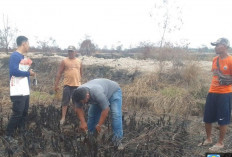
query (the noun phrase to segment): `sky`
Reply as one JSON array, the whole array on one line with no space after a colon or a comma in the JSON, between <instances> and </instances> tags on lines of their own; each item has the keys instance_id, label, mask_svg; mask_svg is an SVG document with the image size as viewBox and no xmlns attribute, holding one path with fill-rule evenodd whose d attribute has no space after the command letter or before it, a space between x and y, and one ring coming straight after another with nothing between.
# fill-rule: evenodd
<instances>
[{"instance_id":1,"label":"sky","mask_svg":"<svg viewBox=\"0 0 232 157\"><path fill-rule=\"evenodd\" d=\"M3 25L2 18L7 16L11 27L17 27L19 31L18 35L24 35L28 37L31 45L36 46L36 41L41 40L47 40L51 37L55 39L60 48L65 48L69 45L77 46L87 37L100 47L114 48L123 44L123 48L136 47L142 42L158 43L161 39L162 31L162 27L158 25L164 23L163 13L166 12L160 7L162 0L0 0L0 29ZM171 21L170 28L174 28L174 26L178 26L179 30L166 32L166 41L180 45L184 45L189 44L189 47L198 48L204 45L210 48L210 42L216 41L219 37L225 37L232 41L232 22L231 18L232 12L232 0L169 0L169 12ZM181 23L177 18L181 19Z\"/></svg>"}]
</instances>

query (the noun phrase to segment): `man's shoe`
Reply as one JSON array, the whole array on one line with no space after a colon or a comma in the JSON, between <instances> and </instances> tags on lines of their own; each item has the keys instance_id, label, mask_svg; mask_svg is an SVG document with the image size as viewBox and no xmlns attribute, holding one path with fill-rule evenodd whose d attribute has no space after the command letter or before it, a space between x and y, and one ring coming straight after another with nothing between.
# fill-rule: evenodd
<instances>
[{"instance_id":1,"label":"man's shoe","mask_svg":"<svg viewBox=\"0 0 232 157\"><path fill-rule=\"evenodd\" d=\"M13 138L14 137L9 136L5 136L4 139L10 144L18 144L18 141Z\"/></svg>"},{"instance_id":2,"label":"man's shoe","mask_svg":"<svg viewBox=\"0 0 232 157\"><path fill-rule=\"evenodd\" d=\"M117 148L119 150L123 150L124 148L125 147L121 144L123 143L120 143Z\"/></svg>"},{"instance_id":3,"label":"man's shoe","mask_svg":"<svg viewBox=\"0 0 232 157\"><path fill-rule=\"evenodd\" d=\"M121 142L121 140L119 140L113 143L114 144L114 148L117 150L123 150L124 148L124 147Z\"/></svg>"}]
</instances>

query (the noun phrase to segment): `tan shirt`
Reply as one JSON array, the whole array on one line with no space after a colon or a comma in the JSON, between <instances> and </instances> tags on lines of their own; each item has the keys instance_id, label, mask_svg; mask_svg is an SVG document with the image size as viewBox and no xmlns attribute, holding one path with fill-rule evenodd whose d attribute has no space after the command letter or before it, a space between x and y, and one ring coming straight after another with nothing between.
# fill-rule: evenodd
<instances>
[{"instance_id":1,"label":"tan shirt","mask_svg":"<svg viewBox=\"0 0 232 157\"><path fill-rule=\"evenodd\" d=\"M65 65L64 72L64 85L73 86L80 86L81 84L81 75L80 71L81 65L81 60L77 58L73 59L66 58L65 60L64 58L64 67Z\"/></svg>"}]
</instances>

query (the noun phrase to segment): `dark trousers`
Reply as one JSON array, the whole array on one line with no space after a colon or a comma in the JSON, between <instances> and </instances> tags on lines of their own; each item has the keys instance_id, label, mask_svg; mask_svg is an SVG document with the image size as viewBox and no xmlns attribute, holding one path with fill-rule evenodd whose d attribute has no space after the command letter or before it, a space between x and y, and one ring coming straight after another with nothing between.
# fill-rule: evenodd
<instances>
[{"instance_id":1,"label":"dark trousers","mask_svg":"<svg viewBox=\"0 0 232 157\"><path fill-rule=\"evenodd\" d=\"M22 131L25 129L25 124L26 118L28 114L29 102L29 96L12 96L10 97L13 104L12 111L13 111L10 119L7 126L6 133L7 136L12 136L14 132L17 128Z\"/></svg>"}]
</instances>

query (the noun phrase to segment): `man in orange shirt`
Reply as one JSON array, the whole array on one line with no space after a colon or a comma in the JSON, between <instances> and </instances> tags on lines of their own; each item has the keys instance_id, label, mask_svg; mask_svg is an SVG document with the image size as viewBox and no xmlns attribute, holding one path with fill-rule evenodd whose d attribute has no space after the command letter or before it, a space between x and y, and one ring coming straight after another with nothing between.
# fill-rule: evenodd
<instances>
[{"instance_id":1,"label":"man in orange shirt","mask_svg":"<svg viewBox=\"0 0 232 157\"><path fill-rule=\"evenodd\" d=\"M76 50L74 46L69 46L68 49L68 57L63 60L62 61L60 65L59 69L57 73L55 84L55 89L56 93L59 89L58 86L62 74L64 74L64 78L63 83L64 84L63 91L62 104L61 102L62 110L62 116L60 122L61 126L62 125L64 124L68 106L70 102L71 97L74 90L75 89L79 86L81 85L82 69L82 64L80 59L76 58Z\"/></svg>"},{"instance_id":2,"label":"man in orange shirt","mask_svg":"<svg viewBox=\"0 0 232 157\"><path fill-rule=\"evenodd\" d=\"M225 38L221 38L216 41L217 42L211 43L211 45L216 46L215 49L217 56L213 58L212 70L213 74L212 80L208 95L206 101L204 115L205 128L207 137L205 141L204 142L199 144L199 146L203 145L207 145L212 143L211 130L212 132L212 123L214 122L218 122L220 130L219 138L216 144L214 145L210 148L209 149L213 151L216 151L224 147L224 143L223 143L227 128L227 125L230 124L231 112L231 104L232 92L232 88L231 84L227 85L224 85L219 82L219 73L220 73L225 76L230 77L232 74L232 56L228 55L228 50L230 45L229 40Z\"/></svg>"}]
</instances>

